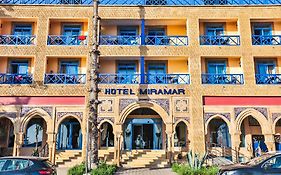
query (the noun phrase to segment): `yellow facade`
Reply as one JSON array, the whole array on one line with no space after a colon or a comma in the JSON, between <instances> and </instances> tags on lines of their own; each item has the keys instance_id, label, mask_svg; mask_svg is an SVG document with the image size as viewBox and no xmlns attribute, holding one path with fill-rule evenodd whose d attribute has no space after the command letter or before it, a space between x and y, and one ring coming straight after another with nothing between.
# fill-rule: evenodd
<instances>
[{"instance_id":1,"label":"yellow facade","mask_svg":"<svg viewBox=\"0 0 281 175\"><path fill-rule=\"evenodd\" d=\"M274 136L281 131L281 126L275 124L281 117L280 101L271 104L244 104L242 100L240 104L205 104L205 97L280 97L281 92L280 84L265 84L261 85L256 83L257 65L259 61L273 61L275 65L275 74L281 74L281 45L252 45L253 23L272 23L272 35L281 35L280 6L178 6L174 7L150 6L101 6L98 13L101 18L100 35L118 36L118 26L137 26L137 35L141 35L141 21L145 20L145 28L160 26L165 28L166 36L183 36L188 37L188 44L183 46L167 45L100 45L99 74L118 74L118 63L123 62L132 62L136 64L136 74L141 74L141 58L144 59L145 72L148 72L149 63L165 63L167 69L165 74L188 74L191 82L186 84L180 82L185 80L162 84L106 83L100 84L99 100L103 103L99 104L99 127L106 122L112 125L114 137L114 147L106 149L101 147L100 153L102 158L105 155L114 155L110 160L119 165L123 163L119 155L126 151L123 145L126 141L124 130L127 119L136 119L143 118L160 119L163 125L161 130L163 143L167 143L167 147L163 146L159 149L165 153L174 153L175 158L180 151L192 150L201 153L206 151L207 144L210 140L210 129L208 124L214 119L222 119L227 124L231 138L230 146L234 149L238 149L248 157L253 156L252 135L263 135L268 150L276 150ZM41 116L46 123L42 140L42 146L48 144L48 156L53 163L59 162L60 156L56 143L61 123L73 119L81 126L82 148L76 152L80 162L85 161L87 141L86 136L87 131L89 90L90 85L89 74L90 52L92 48L93 26L92 18L93 10L90 6L63 5L59 6L47 5L42 6L32 5L2 5L0 12L0 35L12 35L13 23L32 23L32 35L36 36L36 41L34 45L0 45L0 73L9 73L9 59L29 59L28 73L32 74L33 81L31 85L2 84L0 88L1 97L5 98L5 103L0 105L0 119L5 117L11 120L14 126L15 144L9 150L14 155L30 155L33 149L22 146L26 137L26 130L29 120ZM52 72L56 74L60 73L60 60L79 60L78 74L84 74L85 83L75 84L46 84L45 76ZM219 61L224 60L226 64L226 74L243 74L243 84L202 84L202 74L208 74L208 61ZM210 23L218 23L223 25L225 35L238 35L241 43L234 46L212 45L200 45L200 35L206 35L206 26ZM75 45L48 45L48 35L61 36L63 24L81 24L81 36L87 36L87 44ZM186 125L186 145L182 147L176 144L175 134L183 131L177 131L177 125L182 122ZM184 93L165 94L161 93L141 94L139 89L184 90ZM26 102L18 97L36 97L44 99L44 97L58 97L54 101L37 105L35 101ZM154 110L157 114L142 115L134 114L135 110L144 108ZM241 124L244 120L245 126L245 138L246 146L240 147ZM126 92L107 94L105 89L127 89L133 93ZM84 104L62 99L68 97L79 98L83 96ZM251 126L247 125L250 116L254 117L261 126ZM7 98L14 97L13 101Z\"/></svg>"}]
</instances>

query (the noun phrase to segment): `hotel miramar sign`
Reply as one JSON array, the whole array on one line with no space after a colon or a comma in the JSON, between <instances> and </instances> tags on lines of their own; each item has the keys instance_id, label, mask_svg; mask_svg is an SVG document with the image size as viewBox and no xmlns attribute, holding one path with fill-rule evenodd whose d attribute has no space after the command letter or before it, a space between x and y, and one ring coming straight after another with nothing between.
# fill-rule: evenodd
<instances>
[{"instance_id":1,"label":"hotel miramar sign","mask_svg":"<svg viewBox=\"0 0 281 175\"><path fill-rule=\"evenodd\" d=\"M137 89L125 88L105 88L104 90L104 94L107 95L185 95L185 89L181 88L176 89L166 88L140 88L136 90Z\"/></svg>"}]
</instances>

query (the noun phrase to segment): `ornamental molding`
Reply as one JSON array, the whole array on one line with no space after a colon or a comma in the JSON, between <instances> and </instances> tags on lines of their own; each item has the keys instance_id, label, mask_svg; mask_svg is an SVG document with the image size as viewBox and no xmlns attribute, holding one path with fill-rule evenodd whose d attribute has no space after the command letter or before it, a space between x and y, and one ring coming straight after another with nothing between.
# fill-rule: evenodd
<instances>
[{"instance_id":1,"label":"ornamental molding","mask_svg":"<svg viewBox=\"0 0 281 175\"><path fill-rule=\"evenodd\" d=\"M175 117L174 120L174 124L178 122L179 121L187 121L185 122L190 123L190 118L188 117Z\"/></svg>"},{"instance_id":2,"label":"ornamental molding","mask_svg":"<svg viewBox=\"0 0 281 175\"><path fill-rule=\"evenodd\" d=\"M101 104L99 106L99 112L102 113L113 113L114 111L114 99L101 99L100 102L101 100Z\"/></svg>"},{"instance_id":3,"label":"ornamental molding","mask_svg":"<svg viewBox=\"0 0 281 175\"><path fill-rule=\"evenodd\" d=\"M20 116L22 117L24 116L32 110L35 109L41 109L45 111L47 113L48 113L51 118L52 118L53 111L53 107L39 106L36 106L32 107L23 107L21 108L21 112Z\"/></svg>"},{"instance_id":4,"label":"ornamental molding","mask_svg":"<svg viewBox=\"0 0 281 175\"><path fill-rule=\"evenodd\" d=\"M120 99L119 102L119 114L129 105L138 101L137 99Z\"/></svg>"},{"instance_id":5,"label":"ornamental molding","mask_svg":"<svg viewBox=\"0 0 281 175\"><path fill-rule=\"evenodd\" d=\"M169 116L170 112L170 104L169 99L154 99L150 101L154 102L160 106L166 111Z\"/></svg>"},{"instance_id":6,"label":"ornamental molding","mask_svg":"<svg viewBox=\"0 0 281 175\"><path fill-rule=\"evenodd\" d=\"M98 124L102 123L104 120L108 120L112 122L113 124L115 122L115 118L113 117L98 117L98 121L97 119Z\"/></svg>"},{"instance_id":7,"label":"ornamental molding","mask_svg":"<svg viewBox=\"0 0 281 175\"><path fill-rule=\"evenodd\" d=\"M281 113L272 113L272 118L273 124L277 118L281 116Z\"/></svg>"},{"instance_id":8,"label":"ornamental molding","mask_svg":"<svg viewBox=\"0 0 281 175\"><path fill-rule=\"evenodd\" d=\"M174 99L174 105L175 111L173 112L178 113L188 113L189 111L189 102L187 98L178 98Z\"/></svg>"},{"instance_id":9,"label":"ornamental molding","mask_svg":"<svg viewBox=\"0 0 281 175\"><path fill-rule=\"evenodd\" d=\"M56 116L58 117L56 118L58 122L62 117L67 116L77 116L82 122L83 116L83 112L57 112Z\"/></svg>"},{"instance_id":10,"label":"ornamental molding","mask_svg":"<svg viewBox=\"0 0 281 175\"><path fill-rule=\"evenodd\" d=\"M205 123L212 117L216 115L222 116L230 122L231 119L230 114L231 113L204 113L204 119Z\"/></svg>"},{"instance_id":11,"label":"ornamental molding","mask_svg":"<svg viewBox=\"0 0 281 175\"><path fill-rule=\"evenodd\" d=\"M236 120L239 115L240 114L245 110L250 109L254 109L258 111L263 114L266 119L268 119L268 115L267 108L263 107L236 107L235 109L234 107L235 118Z\"/></svg>"},{"instance_id":12,"label":"ornamental molding","mask_svg":"<svg viewBox=\"0 0 281 175\"><path fill-rule=\"evenodd\" d=\"M0 116L3 116L11 119L15 119L17 116L17 112L0 112Z\"/></svg>"}]
</instances>

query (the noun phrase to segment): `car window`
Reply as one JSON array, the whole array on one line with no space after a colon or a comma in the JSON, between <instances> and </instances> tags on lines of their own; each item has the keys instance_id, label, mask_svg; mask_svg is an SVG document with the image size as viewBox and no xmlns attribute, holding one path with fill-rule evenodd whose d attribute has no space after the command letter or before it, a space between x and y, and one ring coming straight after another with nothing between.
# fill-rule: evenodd
<instances>
[{"instance_id":1,"label":"car window","mask_svg":"<svg viewBox=\"0 0 281 175\"><path fill-rule=\"evenodd\" d=\"M6 161L7 160L0 160L0 172L2 171L2 167L3 168Z\"/></svg>"},{"instance_id":2,"label":"car window","mask_svg":"<svg viewBox=\"0 0 281 175\"><path fill-rule=\"evenodd\" d=\"M265 162L263 166L266 166L268 168L274 168L281 169L281 156L277 156Z\"/></svg>"},{"instance_id":3,"label":"car window","mask_svg":"<svg viewBox=\"0 0 281 175\"><path fill-rule=\"evenodd\" d=\"M27 167L32 165L32 162L28 160L16 159L10 159L6 161L6 163L2 169L2 171L10 171L21 170L27 168Z\"/></svg>"}]
</instances>

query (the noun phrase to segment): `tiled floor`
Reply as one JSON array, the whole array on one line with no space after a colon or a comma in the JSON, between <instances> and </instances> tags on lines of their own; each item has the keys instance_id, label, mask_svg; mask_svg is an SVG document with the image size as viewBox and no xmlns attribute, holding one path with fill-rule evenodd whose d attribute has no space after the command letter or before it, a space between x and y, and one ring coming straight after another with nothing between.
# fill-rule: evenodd
<instances>
[{"instance_id":1,"label":"tiled floor","mask_svg":"<svg viewBox=\"0 0 281 175\"><path fill-rule=\"evenodd\" d=\"M150 169L147 168L143 169L128 169L124 170L120 169L117 171L116 175L176 175L176 173L172 172L171 168L159 169Z\"/></svg>"}]
</instances>

